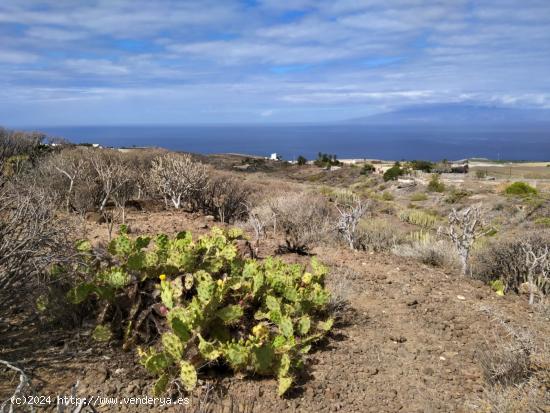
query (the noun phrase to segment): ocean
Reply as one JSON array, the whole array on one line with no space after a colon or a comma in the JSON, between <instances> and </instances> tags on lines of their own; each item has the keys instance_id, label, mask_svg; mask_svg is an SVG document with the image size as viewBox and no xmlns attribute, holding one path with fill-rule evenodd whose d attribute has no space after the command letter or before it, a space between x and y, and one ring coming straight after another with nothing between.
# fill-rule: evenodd
<instances>
[{"instance_id":1,"label":"ocean","mask_svg":"<svg viewBox=\"0 0 550 413\"><path fill-rule=\"evenodd\" d=\"M85 142L117 147L152 146L197 153L238 153L263 156L277 153L287 160L292 160L301 155L309 159L316 158L318 152L336 154L340 159L357 158L367 158L397 160L423 159L428 160L457 159L481 157L498 160L521 160L550 161L550 128L542 126L489 128L485 127L419 126L384 126L345 124L320 125L264 125L260 126L244 125L196 126L83 126L34 128L54 136L63 137L73 142L81 143Z\"/></svg>"}]
</instances>

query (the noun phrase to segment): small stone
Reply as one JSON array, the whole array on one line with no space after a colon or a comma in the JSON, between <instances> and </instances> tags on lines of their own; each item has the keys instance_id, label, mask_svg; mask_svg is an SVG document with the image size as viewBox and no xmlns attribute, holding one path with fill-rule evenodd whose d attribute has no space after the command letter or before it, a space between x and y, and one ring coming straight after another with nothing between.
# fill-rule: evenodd
<instances>
[{"instance_id":1,"label":"small stone","mask_svg":"<svg viewBox=\"0 0 550 413\"><path fill-rule=\"evenodd\" d=\"M370 376L374 376L378 374L379 372L378 368L368 368L366 373Z\"/></svg>"},{"instance_id":2,"label":"small stone","mask_svg":"<svg viewBox=\"0 0 550 413\"><path fill-rule=\"evenodd\" d=\"M396 343L404 343L408 340L404 336L400 335L401 336L390 336L390 340Z\"/></svg>"},{"instance_id":3,"label":"small stone","mask_svg":"<svg viewBox=\"0 0 550 413\"><path fill-rule=\"evenodd\" d=\"M432 376L434 374L434 370L430 367L425 367L423 370L423 372L425 375Z\"/></svg>"},{"instance_id":4,"label":"small stone","mask_svg":"<svg viewBox=\"0 0 550 413\"><path fill-rule=\"evenodd\" d=\"M411 299L410 299L406 302L407 306L412 307L414 307L419 304L418 300L415 298Z\"/></svg>"},{"instance_id":5,"label":"small stone","mask_svg":"<svg viewBox=\"0 0 550 413\"><path fill-rule=\"evenodd\" d=\"M457 299L462 300L466 300L466 298L465 297L461 295L457 295Z\"/></svg>"}]
</instances>

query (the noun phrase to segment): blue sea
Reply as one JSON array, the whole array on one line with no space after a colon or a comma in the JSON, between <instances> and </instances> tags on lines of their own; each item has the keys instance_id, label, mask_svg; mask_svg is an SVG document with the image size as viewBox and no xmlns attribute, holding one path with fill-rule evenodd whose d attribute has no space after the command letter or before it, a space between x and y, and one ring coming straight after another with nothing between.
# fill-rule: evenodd
<instances>
[{"instance_id":1,"label":"blue sea","mask_svg":"<svg viewBox=\"0 0 550 413\"><path fill-rule=\"evenodd\" d=\"M53 136L63 137L71 141L81 143L85 142L117 147L152 146L197 153L238 153L265 156L276 152L288 161L302 155L309 159L315 158L318 152L336 154L340 159L353 158L369 158L395 160L416 159L436 160L481 157L498 160L527 160L550 161L550 128L542 126L475 127L429 126L384 126L345 124L320 125L265 125L259 126L243 125L195 126L94 126L37 128Z\"/></svg>"}]
</instances>

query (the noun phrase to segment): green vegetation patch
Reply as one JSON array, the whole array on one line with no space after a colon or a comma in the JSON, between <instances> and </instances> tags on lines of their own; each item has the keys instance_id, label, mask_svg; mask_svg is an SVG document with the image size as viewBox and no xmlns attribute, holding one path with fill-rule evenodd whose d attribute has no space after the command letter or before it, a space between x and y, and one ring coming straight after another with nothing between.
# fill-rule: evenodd
<instances>
[{"instance_id":1,"label":"green vegetation patch","mask_svg":"<svg viewBox=\"0 0 550 413\"><path fill-rule=\"evenodd\" d=\"M141 339L144 330L156 327L161 340L151 347L137 349L141 364L158 379L152 388L155 395L165 394L169 382L177 378L188 392L195 387L202 366L213 364L226 365L236 372L277 377L279 384L279 394L283 395L294 384L296 372L303 367L306 353L331 329L333 321L327 314L330 295L323 285L328 270L314 258L309 267L299 264L289 264L271 257L262 261L240 258L236 242L242 238L242 231L234 229L226 231L215 227L210 233L195 240L189 232L181 232L173 238L163 234L152 237L130 238L124 230L108 246L108 258L95 253L89 243L78 243L85 264L73 269L79 271L87 281L76 286L68 295L72 303L81 303L90 298L120 310L115 320L104 320L95 328L93 336L99 341L109 341L111 337L123 337L124 347L128 348L139 342L149 345L149 339ZM151 317L155 317L155 323L149 325Z\"/></svg>"},{"instance_id":2,"label":"green vegetation patch","mask_svg":"<svg viewBox=\"0 0 550 413\"><path fill-rule=\"evenodd\" d=\"M384 181L386 181L397 180L399 176L401 176L405 174L406 173L405 169L402 168L400 163L396 162L393 166L384 172L383 177Z\"/></svg>"},{"instance_id":3,"label":"green vegetation patch","mask_svg":"<svg viewBox=\"0 0 550 413\"><path fill-rule=\"evenodd\" d=\"M365 163L362 168L361 170L361 174L364 175L368 175L374 172L375 172L376 169L374 165L370 163Z\"/></svg>"},{"instance_id":4,"label":"green vegetation patch","mask_svg":"<svg viewBox=\"0 0 550 413\"><path fill-rule=\"evenodd\" d=\"M421 192L412 194L410 200L413 202L426 201L428 198L426 194L424 193L419 193Z\"/></svg>"},{"instance_id":5,"label":"green vegetation patch","mask_svg":"<svg viewBox=\"0 0 550 413\"><path fill-rule=\"evenodd\" d=\"M509 195L522 196L536 195L539 192L535 188L524 182L519 181L511 184L506 188L504 192Z\"/></svg>"},{"instance_id":6,"label":"green vegetation patch","mask_svg":"<svg viewBox=\"0 0 550 413\"><path fill-rule=\"evenodd\" d=\"M401 221L424 228L430 228L434 227L438 220L438 217L432 214L420 209L408 209L400 212L399 217Z\"/></svg>"},{"instance_id":7,"label":"green vegetation patch","mask_svg":"<svg viewBox=\"0 0 550 413\"><path fill-rule=\"evenodd\" d=\"M445 191L445 187L444 183L440 181L440 178L438 174L433 174L431 177L429 184L428 182L427 190L430 192L440 192L440 193Z\"/></svg>"},{"instance_id":8,"label":"green vegetation patch","mask_svg":"<svg viewBox=\"0 0 550 413\"><path fill-rule=\"evenodd\" d=\"M543 227L550 228L550 217L539 217L534 221L536 225Z\"/></svg>"}]
</instances>

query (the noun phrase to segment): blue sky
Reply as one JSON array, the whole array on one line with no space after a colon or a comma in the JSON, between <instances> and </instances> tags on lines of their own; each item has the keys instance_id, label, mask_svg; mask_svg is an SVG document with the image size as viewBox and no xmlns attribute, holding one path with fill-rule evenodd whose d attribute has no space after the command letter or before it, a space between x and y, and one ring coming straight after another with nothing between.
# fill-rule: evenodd
<instances>
[{"instance_id":1,"label":"blue sky","mask_svg":"<svg viewBox=\"0 0 550 413\"><path fill-rule=\"evenodd\" d=\"M130 0L1 0L0 5L0 126L39 125L142 124L314 122L349 119L415 104L461 102L512 107L550 108L550 0L272 0L240 1Z\"/></svg>"}]
</instances>

